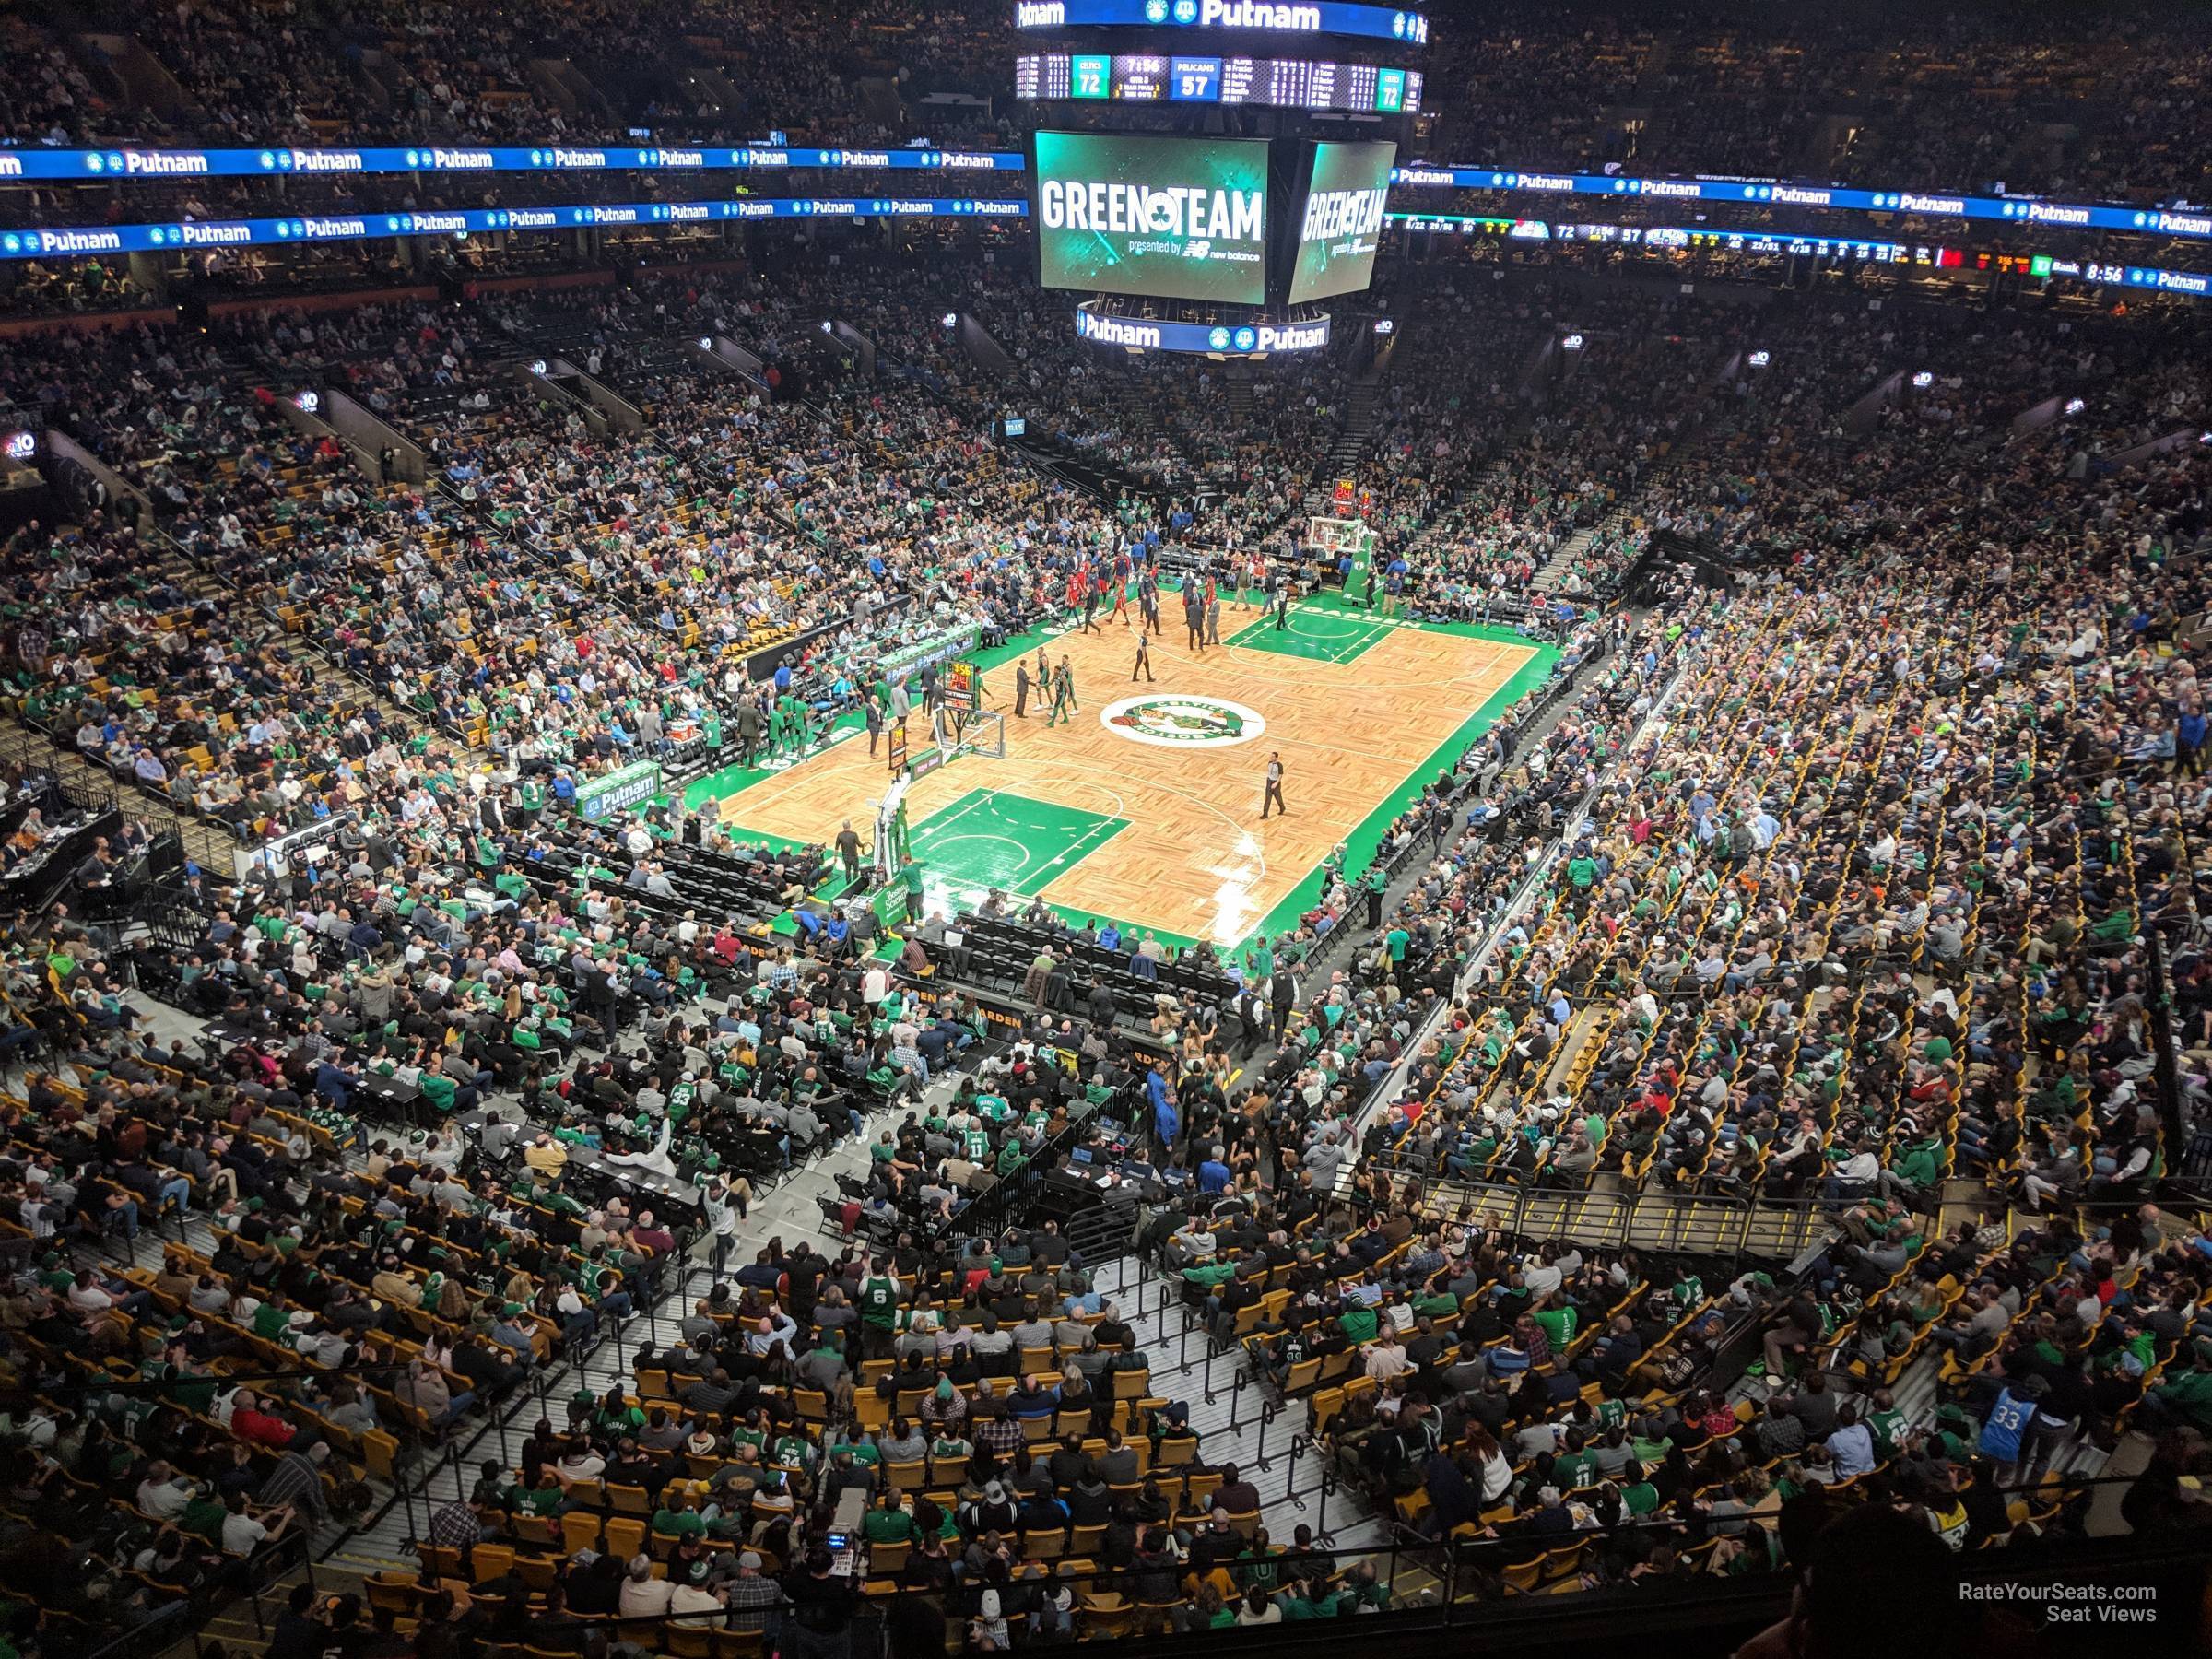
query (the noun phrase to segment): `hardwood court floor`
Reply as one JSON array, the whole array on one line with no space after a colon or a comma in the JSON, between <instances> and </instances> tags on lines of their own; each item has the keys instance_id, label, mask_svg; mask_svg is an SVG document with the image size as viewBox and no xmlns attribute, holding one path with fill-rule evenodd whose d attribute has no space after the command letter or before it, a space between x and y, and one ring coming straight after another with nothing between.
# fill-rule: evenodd
<instances>
[{"instance_id":1,"label":"hardwood court floor","mask_svg":"<svg viewBox=\"0 0 2212 1659\"><path fill-rule=\"evenodd\" d=\"M1171 597L1171 632L1152 641L1153 685L1130 682L1135 634L1118 623L1102 634L1070 633L1045 642L1053 664L1065 653L1074 668L1078 711L1072 724L1046 728L1043 704L1032 694L1027 719L1014 719L1011 662L986 673L986 704L1006 715L1006 758L964 755L917 781L908 794L909 821L931 905L978 900L987 886L1043 897L1067 913L1113 918L1180 941L1201 937L1233 946L1259 928L1330 853L1429 764L1477 712L1526 688L1538 647L1362 618L1356 632L1325 610L1295 608L1285 636L1257 626L1261 614L1225 610L1222 635L1247 641L1188 653ZM889 775L862 739L852 739L722 799L723 818L746 831L828 841L848 818L865 841ZM1230 746L1190 747L1171 721L1144 721L1167 740L1146 743L1101 722L1100 710L1130 696L1199 697L1237 704L1265 720L1264 733ZM1288 815L1260 819L1265 766L1271 750L1282 755ZM1300 625L1319 630L1311 657L1297 645ZM1370 850L1354 843L1355 869ZM917 716L915 747L928 740Z\"/></svg>"}]
</instances>

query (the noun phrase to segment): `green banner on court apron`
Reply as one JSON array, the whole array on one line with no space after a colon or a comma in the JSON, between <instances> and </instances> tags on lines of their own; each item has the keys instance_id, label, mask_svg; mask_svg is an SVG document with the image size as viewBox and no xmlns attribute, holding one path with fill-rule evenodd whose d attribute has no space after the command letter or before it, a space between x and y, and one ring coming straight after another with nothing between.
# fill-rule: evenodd
<instances>
[{"instance_id":1,"label":"green banner on court apron","mask_svg":"<svg viewBox=\"0 0 2212 1659\"><path fill-rule=\"evenodd\" d=\"M594 778L578 786L574 805L579 815L588 821L597 822L613 814L648 802L660 793L662 773L658 764L642 760Z\"/></svg>"}]
</instances>

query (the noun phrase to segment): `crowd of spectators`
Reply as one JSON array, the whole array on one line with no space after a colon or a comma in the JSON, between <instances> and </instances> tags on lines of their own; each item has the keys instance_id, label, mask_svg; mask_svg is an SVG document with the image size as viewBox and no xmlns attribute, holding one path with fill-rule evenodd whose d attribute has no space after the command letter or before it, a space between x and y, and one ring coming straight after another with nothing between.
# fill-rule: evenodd
<instances>
[{"instance_id":1,"label":"crowd of spectators","mask_svg":"<svg viewBox=\"0 0 2212 1659\"><path fill-rule=\"evenodd\" d=\"M1926 434L1907 422L1873 432L1855 472L1898 462L1875 519L1843 526L1700 618L1698 660L1676 691L1665 731L1603 793L1554 873L1549 903L1488 967L1476 1009L1399 1119L1417 1168L1583 1183L1595 1172L1739 1194L1924 1197L1957 1159L2040 1201L2059 1193L2123 1198L2169 1153L2137 1100L2147 1064L2139 1003L2145 931L2195 936L2203 853L2184 829L2199 804L2194 766L2160 775L2189 746L2199 699L2187 653L2170 650L2198 577L2169 594L2177 552L2201 535L2202 456L2193 445L2130 474L2072 476L2063 423L2039 441L1983 451L1987 487L1960 475L1959 454L1919 471ZM1510 773L1509 824L1531 796L1566 806L1594 776L1588 761ZM2044 1077L2055 1038L2107 1038L2097 1078ZM1975 552L1987 568L1931 571L1899 550L1943 536ZM1782 707L1738 693L1761 682L1789 688ZM1554 741L1592 741L1591 729L1568 719ZM2060 941L2082 956L2060 969Z\"/></svg>"},{"instance_id":2,"label":"crowd of spectators","mask_svg":"<svg viewBox=\"0 0 2212 1659\"><path fill-rule=\"evenodd\" d=\"M270 22L224 0L194 0L181 6L107 6L101 31L131 41L172 78L179 97L146 105L124 97L136 65L111 56L104 41L77 35L88 20L81 14L13 25L27 52L47 54L48 69L18 88L8 136L44 144L135 142L276 143L618 141L638 122L671 135L743 142L774 125L800 135L823 132L853 144L904 141L863 95L861 83L877 76L919 96L935 86L987 88L987 65L1006 71L976 20L888 3L824 19L750 0L638 6L573 6L491 18L459 6L382 4L290 7ZM811 84L802 109L788 95L798 81ZM967 135L965 117L939 141ZM546 62L567 66L570 75L544 73Z\"/></svg>"},{"instance_id":3,"label":"crowd of spectators","mask_svg":"<svg viewBox=\"0 0 2212 1659\"><path fill-rule=\"evenodd\" d=\"M58 913L23 921L7 955L0 1218L32 1252L6 1297L0 1356L35 1404L7 1433L6 1500L112 1570L57 1598L54 1617L134 1624L358 1506L367 1487L674 1297L679 1340L637 1354L626 1387L572 1402L435 1514L420 1583L382 1583L380 1615L522 1639L604 1614L841 1635L855 1602L828 1557L830 1506L857 1488L890 1618L965 1623L971 1645L1352 1614L1390 1605L1389 1586L1269 1531L1256 1488L1204 1450L1078 1253L1053 1230L963 1229L980 1172L1016 1177L1079 1116L1116 1124L1203 1200L1147 1234L1201 1324L1309 1412L1317 1444L1418 1538L1475 1540L1501 1585L1759 1571L1792 1559L1793 1517L1877 1497L1956 1547L2065 1521L2039 1478L2137 1426L2161 1434L2149 1504L2204 1472L2203 1232L2147 1203L2179 1155L2154 1109L2156 1020L2173 1020L2188 1110L2212 1109L2202 904L2206 446L2134 451L2206 423L2201 373L2160 335L2062 333L2049 318L1746 306L1528 281L1409 295L1404 344L1366 385L1335 356L1242 376L1083 359L1009 266L915 277L935 243L797 269L683 268L560 290L29 339L0 359L0 400L38 406L154 503L150 530L112 511L13 535L4 581L16 712L97 765L234 830L330 829L315 874L190 875L166 930L124 943ZM834 876L830 848L747 845L677 797L594 820L574 794L637 756L754 766L786 711L747 658L801 636L799 748L873 700L881 653L947 630L1003 639L1062 610L1072 574L1124 548L1272 548L1348 433L1379 548L1413 616L1486 618L1505 599L1566 600L1559 665L1388 825L1371 872L1334 863L1310 912L1136 1010L1060 969L1112 945L1054 918L1011 1038L964 985L959 917L935 916L885 957L877 911L806 904ZM1706 1291L1692 1265L1511 1236L1461 1208L1472 1185L1573 1191L1611 1189L1826 1206L1841 1236L1806 1280ZM830 1246L735 1243L757 1189L857 1135L869 1144ZM284 417L284 387L347 390L425 453L428 480L371 484L355 454ZM1104 503L1008 459L983 422L1029 400L1137 488ZM1763 1324L1750 1404L1704 1391L1722 1328ZM629 398L641 430L524 376L558 357ZM1943 1182L1977 1176L2019 1229L1937 1226ZM1888 1386L1924 1356L1943 1366L1940 1410L1906 1421ZM1014 359L1002 378L956 345L942 312L971 312ZM150 1037L149 998L206 1024L202 1043ZM682 349L705 332L753 354L758 379ZM188 1236L145 1266L133 1241L171 1218ZM2015 432L2029 405L2077 395L2082 407ZM867 336L866 375L823 321ZM2151 937L2178 995L2150 996ZM484 87L512 68L469 41Z\"/></svg>"},{"instance_id":4,"label":"crowd of spectators","mask_svg":"<svg viewBox=\"0 0 2212 1659\"><path fill-rule=\"evenodd\" d=\"M1857 176L1934 190L1990 187L2167 200L2201 194L2200 20L2129 6L2062 18L1974 11L1929 21L1884 3L1813 18L1728 7L1720 15L1629 3L1603 9L1510 6L1475 19L1441 19L1423 67L1448 160L1551 168L1619 166L1688 173ZM273 22L219 0L167 7L115 3L97 20L104 32L132 41L173 78L181 97L156 104L124 96L142 77L83 35L80 17L13 21L14 60L34 68L11 86L5 130L16 142L620 141L630 128L742 142L771 128L853 143L971 140L1010 131L975 114L1002 94L1014 53L1038 45L990 8L873 5L830 19L757 1L547 7L494 18L450 6L289 7ZM926 104L930 93L974 102Z\"/></svg>"},{"instance_id":5,"label":"crowd of spectators","mask_svg":"<svg viewBox=\"0 0 2212 1659\"><path fill-rule=\"evenodd\" d=\"M1544 168L1838 179L1872 185L2013 191L2137 200L2198 199L2203 184L2193 99L2204 42L2167 35L2161 15L2126 6L2066 18L1975 10L1928 20L1877 5L1812 16L1724 8L1722 14L1625 5L1599 10L1512 6L1434 32L1425 100L1441 112L1435 159Z\"/></svg>"}]
</instances>

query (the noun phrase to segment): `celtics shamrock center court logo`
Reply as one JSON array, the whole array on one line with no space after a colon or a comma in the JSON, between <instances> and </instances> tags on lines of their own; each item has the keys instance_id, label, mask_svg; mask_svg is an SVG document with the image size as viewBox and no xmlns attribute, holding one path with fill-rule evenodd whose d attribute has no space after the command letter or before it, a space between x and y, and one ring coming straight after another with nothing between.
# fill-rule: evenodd
<instances>
[{"instance_id":1,"label":"celtics shamrock center court logo","mask_svg":"<svg viewBox=\"0 0 2212 1659\"><path fill-rule=\"evenodd\" d=\"M1265 721L1255 710L1226 700L1194 695L1150 695L1120 700L1100 710L1100 719L1108 729L1132 741L1162 747L1190 748L1231 747L1254 740L1265 731Z\"/></svg>"}]
</instances>

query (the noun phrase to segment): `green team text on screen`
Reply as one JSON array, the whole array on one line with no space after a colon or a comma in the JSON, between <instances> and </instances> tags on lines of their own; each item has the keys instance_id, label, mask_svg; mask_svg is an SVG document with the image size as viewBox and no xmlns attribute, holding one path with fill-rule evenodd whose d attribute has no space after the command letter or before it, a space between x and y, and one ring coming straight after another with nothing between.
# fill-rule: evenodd
<instances>
[{"instance_id":1,"label":"green team text on screen","mask_svg":"<svg viewBox=\"0 0 2212 1659\"><path fill-rule=\"evenodd\" d=\"M1291 304L1366 289L1371 282L1395 149L1394 142L1323 142L1317 143L1311 183L1304 201L1288 297Z\"/></svg>"},{"instance_id":2,"label":"green team text on screen","mask_svg":"<svg viewBox=\"0 0 2212 1659\"><path fill-rule=\"evenodd\" d=\"M1044 287L1256 305L1265 300L1267 158L1266 141L1040 132L1036 135L1040 276Z\"/></svg>"}]
</instances>

